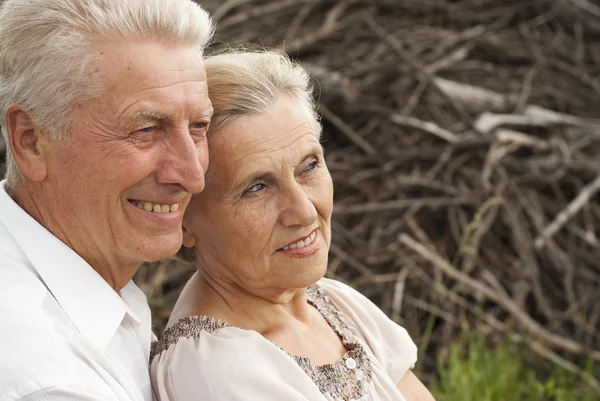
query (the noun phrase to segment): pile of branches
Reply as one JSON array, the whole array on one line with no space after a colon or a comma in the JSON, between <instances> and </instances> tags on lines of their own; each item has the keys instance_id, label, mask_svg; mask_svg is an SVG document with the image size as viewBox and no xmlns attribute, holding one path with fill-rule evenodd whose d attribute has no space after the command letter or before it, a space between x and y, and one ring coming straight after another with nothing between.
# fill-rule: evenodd
<instances>
[{"instance_id":1,"label":"pile of branches","mask_svg":"<svg viewBox=\"0 0 600 401\"><path fill-rule=\"evenodd\" d=\"M525 344L541 356L577 374L600 392L600 382L579 367L586 357L600 363L600 197L600 119L596 120L600 95L600 6L581 0L528 1L514 0L379 0L232 0L201 2L217 20L216 50L243 43L282 49L303 64L315 79L324 130L324 146L336 189L329 276L345 281L373 299L387 314L407 328L421 347L427 347L423 369L435 371L435 360L449 342L466 332L478 330ZM170 260L143 270L138 278L153 297L158 314L157 327L162 327L179 290L193 270Z\"/></svg>"},{"instance_id":2,"label":"pile of branches","mask_svg":"<svg viewBox=\"0 0 600 401\"><path fill-rule=\"evenodd\" d=\"M427 346L424 369L430 371L444 346L466 331L479 330L521 342L545 358L582 376L600 392L600 382L582 371L578 362L590 358L600 363L600 239L600 114L600 6L584 0L422 0L234 0L201 2L217 20L216 50L243 43L282 49L305 66L315 79L324 130L324 145L336 192L329 276L348 282L378 303L387 314L405 326L421 346Z\"/></svg>"}]
</instances>

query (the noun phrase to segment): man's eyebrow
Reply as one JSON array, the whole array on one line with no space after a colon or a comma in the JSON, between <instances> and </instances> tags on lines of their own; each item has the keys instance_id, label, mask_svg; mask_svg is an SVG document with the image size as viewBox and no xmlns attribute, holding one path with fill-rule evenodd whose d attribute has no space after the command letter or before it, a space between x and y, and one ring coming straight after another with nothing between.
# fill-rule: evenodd
<instances>
[{"instance_id":1,"label":"man's eyebrow","mask_svg":"<svg viewBox=\"0 0 600 401\"><path fill-rule=\"evenodd\" d=\"M173 120L173 117L167 113L159 112L148 110L143 110L135 113L133 118L137 120L143 119L144 120L167 121L168 122ZM212 108L201 111L195 118L202 119L206 119L210 120L213 114L213 108Z\"/></svg>"},{"instance_id":2,"label":"man's eyebrow","mask_svg":"<svg viewBox=\"0 0 600 401\"><path fill-rule=\"evenodd\" d=\"M169 114L165 113L143 110L144 111L139 111L135 113L134 117L138 119L154 120L159 121L168 121L172 120L172 118Z\"/></svg>"},{"instance_id":3,"label":"man's eyebrow","mask_svg":"<svg viewBox=\"0 0 600 401\"><path fill-rule=\"evenodd\" d=\"M213 108L208 109L204 110L196 116L198 117L196 118L205 119L211 119L213 115L214 111Z\"/></svg>"}]
</instances>

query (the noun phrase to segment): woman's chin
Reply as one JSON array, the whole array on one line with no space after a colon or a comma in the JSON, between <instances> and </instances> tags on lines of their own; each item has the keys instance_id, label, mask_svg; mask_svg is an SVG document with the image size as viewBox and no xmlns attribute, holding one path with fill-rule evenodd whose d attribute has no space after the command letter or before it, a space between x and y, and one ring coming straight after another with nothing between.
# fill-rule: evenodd
<instances>
[{"instance_id":1,"label":"woman's chin","mask_svg":"<svg viewBox=\"0 0 600 401\"><path fill-rule=\"evenodd\" d=\"M290 286L293 288L305 288L310 286L314 284L320 280L325 276L327 269L327 262L323 263L320 263L316 265L309 269L307 269L302 273L296 276L294 281L298 281L296 285Z\"/></svg>"}]
</instances>

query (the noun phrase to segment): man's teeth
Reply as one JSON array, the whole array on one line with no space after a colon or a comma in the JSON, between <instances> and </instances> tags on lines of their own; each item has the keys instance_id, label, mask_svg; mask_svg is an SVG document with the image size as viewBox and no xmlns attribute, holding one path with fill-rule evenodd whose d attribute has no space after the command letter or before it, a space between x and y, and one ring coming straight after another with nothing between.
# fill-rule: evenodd
<instances>
[{"instance_id":1,"label":"man's teeth","mask_svg":"<svg viewBox=\"0 0 600 401\"><path fill-rule=\"evenodd\" d=\"M138 208L143 209L149 212L160 213L176 213L179 209L179 205L178 203L170 205L164 205L156 204L148 202L143 203L141 202L135 202L134 205Z\"/></svg>"},{"instance_id":2,"label":"man's teeth","mask_svg":"<svg viewBox=\"0 0 600 401\"><path fill-rule=\"evenodd\" d=\"M316 231L314 231L314 232L304 239L297 242L293 244L283 247L282 250L286 250L302 248L312 243L314 240L316 236Z\"/></svg>"}]
</instances>

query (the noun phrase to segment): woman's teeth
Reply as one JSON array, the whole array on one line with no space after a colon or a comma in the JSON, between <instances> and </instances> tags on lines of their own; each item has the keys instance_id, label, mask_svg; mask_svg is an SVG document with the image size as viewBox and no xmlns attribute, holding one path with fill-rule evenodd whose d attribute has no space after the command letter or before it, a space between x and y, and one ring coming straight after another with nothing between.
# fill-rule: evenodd
<instances>
[{"instance_id":1,"label":"woman's teeth","mask_svg":"<svg viewBox=\"0 0 600 401\"><path fill-rule=\"evenodd\" d=\"M148 202L143 203L141 202L132 202L138 208L143 209L149 212L160 213L176 213L179 209L179 205L178 203L170 205L164 205L156 204Z\"/></svg>"},{"instance_id":2,"label":"woman's teeth","mask_svg":"<svg viewBox=\"0 0 600 401\"><path fill-rule=\"evenodd\" d=\"M282 250L286 250L302 248L312 243L317 235L316 231L313 231L309 236L304 239L302 239L295 243L284 247L283 246Z\"/></svg>"}]
</instances>

